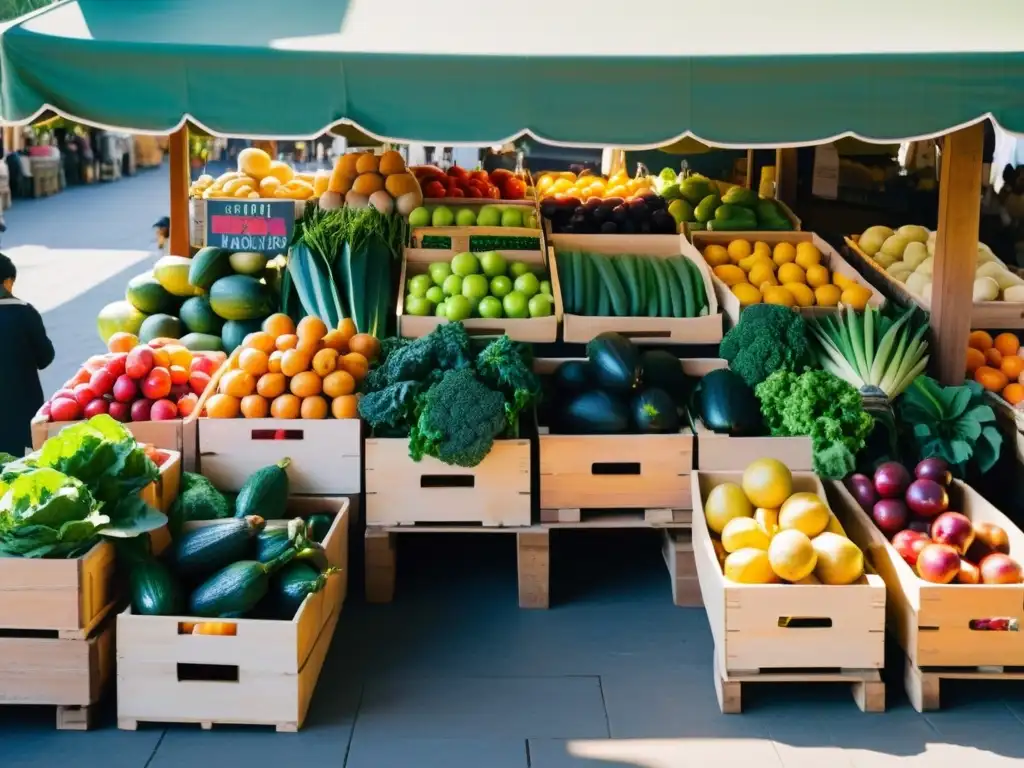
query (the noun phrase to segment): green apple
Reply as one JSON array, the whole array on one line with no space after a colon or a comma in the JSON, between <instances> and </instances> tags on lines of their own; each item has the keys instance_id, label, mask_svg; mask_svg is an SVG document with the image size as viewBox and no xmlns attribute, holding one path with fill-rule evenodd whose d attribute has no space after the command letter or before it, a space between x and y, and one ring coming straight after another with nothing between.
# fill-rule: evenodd
<instances>
[{"instance_id":1,"label":"green apple","mask_svg":"<svg viewBox=\"0 0 1024 768\"><path fill-rule=\"evenodd\" d=\"M406 302L406 310L410 315L417 316L426 316L430 315L433 308L432 303L424 297L408 296Z\"/></svg>"},{"instance_id":2,"label":"green apple","mask_svg":"<svg viewBox=\"0 0 1024 768\"><path fill-rule=\"evenodd\" d=\"M478 301L488 295L489 285L486 277L479 274L471 274L463 278L462 285L462 295L468 298L477 300Z\"/></svg>"},{"instance_id":3,"label":"green apple","mask_svg":"<svg viewBox=\"0 0 1024 768\"><path fill-rule=\"evenodd\" d=\"M437 207L433 212L432 217L432 225L435 227L448 227L453 225L455 219L454 214L450 208L442 205Z\"/></svg>"},{"instance_id":4,"label":"green apple","mask_svg":"<svg viewBox=\"0 0 1024 768\"><path fill-rule=\"evenodd\" d=\"M430 226L432 220L430 211L425 207L420 206L414 209L409 216L409 225L414 228Z\"/></svg>"},{"instance_id":5,"label":"green apple","mask_svg":"<svg viewBox=\"0 0 1024 768\"><path fill-rule=\"evenodd\" d=\"M421 274L413 277L409 280L408 287L408 291L410 295L420 298L424 297L429 289L433 286L433 281L429 275Z\"/></svg>"},{"instance_id":6,"label":"green apple","mask_svg":"<svg viewBox=\"0 0 1024 768\"><path fill-rule=\"evenodd\" d=\"M477 218L473 210L468 208L463 208L458 210L455 220L456 226L473 226L476 224Z\"/></svg>"},{"instance_id":7,"label":"green apple","mask_svg":"<svg viewBox=\"0 0 1024 768\"><path fill-rule=\"evenodd\" d=\"M433 284L425 293L426 298L436 305L444 301L445 296L441 287Z\"/></svg>"},{"instance_id":8,"label":"green apple","mask_svg":"<svg viewBox=\"0 0 1024 768\"><path fill-rule=\"evenodd\" d=\"M529 265L523 262L512 262L507 272L514 278L516 278L522 275L530 272Z\"/></svg>"},{"instance_id":9,"label":"green apple","mask_svg":"<svg viewBox=\"0 0 1024 768\"><path fill-rule=\"evenodd\" d=\"M531 213L525 217L523 224L524 227L531 229L538 229L540 228L538 220L536 216Z\"/></svg>"},{"instance_id":10,"label":"green apple","mask_svg":"<svg viewBox=\"0 0 1024 768\"><path fill-rule=\"evenodd\" d=\"M474 297L466 297L470 304L471 310L470 317L478 317L478 307L481 299Z\"/></svg>"},{"instance_id":11,"label":"green apple","mask_svg":"<svg viewBox=\"0 0 1024 768\"><path fill-rule=\"evenodd\" d=\"M446 317L446 301L441 301L443 302L438 303L435 309L434 315L437 317Z\"/></svg>"},{"instance_id":12,"label":"green apple","mask_svg":"<svg viewBox=\"0 0 1024 768\"><path fill-rule=\"evenodd\" d=\"M502 217L502 213L500 209L494 206L485 206L480 209L477 218L477 222L478 226L487 227L494 227L501 226Z\"/></svg>"},{"instance_id":13,"label":"green apple","mask_svg":"<svg viewBox=\"0 0 1024 768\"><path fill-rule=\"evenodd\" d=\"M487 296L480 300L477 310L481 317L486 318L501 318L503 312L501 300L492 296Z\"/></svg>"},{"instance_id":14,"label":"green apple","mask_svg":"<svg viewBox=\"0 0 1024 768\"><path fill-rule=\"evenodd\" d=\"M552 315L552 301L550 297L542 293L539 293L530 298L528 304L528 308L530 317L546 317Z\"/></svg>"},{"instance_id":15,"label":"green apple","mask_svg":"<svg viewBox=\"0 0 1024 768\"><path fill-rule=\"evenodd\" d=\"M512 292L513 286L511 279L503 275L493 277L490 283L490 291L491 295L500 299Z\"/></svg>"},{"instance_id":16,"label":"green apple","mask_svg":"<svg viewBox=\"0 0 1024 768\"><path fill-rule=\"evenodd\" d=\"M472 274L477 274L480 270L480 264L475 254L467 251L457 254L452 260L451 267L454 274L463 277Z\"/></svg>"},{"instance_id":17,"label":"green apple","mask_svg":"<svg viewBox=\"0 0 1024 768\"><path fill-rule=\"evenodd\" d=\"M551 282L548 280L542 280L540 283L540 293L548 296L553 297Z\"/></svg>"},{"instance_id":18,"label":"green apple","mask_svg":"<svg viewBox=\"0 0 1024 768\"><path fill-rule=\"evenodd\" d=\"M462 278L459 276L454 274L447 277L444 281L442 287L443 293L447 296L451 296L460 295L462 290Z\"/></svg>"},{"instance_id":19,"label":"green apple","mask_svg":"<svg viewBox=\"0 0 1024 768\"><path fill-rule=\"evenodd\" d=\"M528 309L528 300L525 295L518 291L514 291L503 297L502 304L505 315L510 318L525 318L529 316Z\"/></svg>"},{"instance_id":20,"label":"green apple","mask_svg":"<svg viewBox=\"0 0 1024 768\"><path fill-rule=\"evenodd\" d=\"M515 207L510 206L503 211L501 218L501 226L506 227L522 227L523 223L523 218L520 209Z\"/></svg>"},{"instance_id":21,"label":"green apple","mask_svg":"<svg viewBox=\"0 0 1024 768\"><path fill-rule=\"evenodd\" d=\"M499 251L489 251L481 254L479 258L483 271L486 276L491 278L505 274L507 266L506 260Z\"/></svg>"},{"instance_id":22,"label":"green apple","mask_svg":"<svg viewBox=\"0 0 1024 768\"><path fill-rule=\"evenodd\" d=\"M435 285L441 286L452 273L450 264L447 262L434 262L429 265L428 271Z\"/></svg>"},{"instance_id":23,"label":"green apple","mask_svg":"<svg viewBox=\"0 0 1024 768\"><path fill-rule=\"evenodd\" d=\"M445 303L446 307L446 317L451 321L459 321L464 320L470 317L472 312L472 304L467 297L460 295L453 295L448 298Z\"/></svg>"},{"instance_id":24,"label":"green apple","mask_svg":"<svg viewBox=\"0 0 1024 768\"><path fill-rule=\"evenodd\" d=\"M514 282L514 289L529 298L537 294L540 288L539 280L535 274L531 272L527 272L517 277Z\"/></svg>"}]
</instances>

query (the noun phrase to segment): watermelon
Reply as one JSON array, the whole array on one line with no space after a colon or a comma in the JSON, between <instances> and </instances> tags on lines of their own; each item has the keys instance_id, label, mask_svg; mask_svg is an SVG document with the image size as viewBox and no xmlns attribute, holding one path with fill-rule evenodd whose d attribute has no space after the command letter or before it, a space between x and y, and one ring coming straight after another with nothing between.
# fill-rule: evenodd
<instances>
[{"instance_id":1,"label":"watermelon","mask_svg":"<svg viewBox=\"0 0 1024 768\"><path fill-rule=\"evenodd\" d=\"M261 330L262 320L248 320L246 321L229 321L225 323L221 332L221 338L223 345L223 350L229 354L240 345L248 334Z\"/></svg>"},{"instance_id":2,"label":"watermelon","mask_svg":"<svg viewBox=\"0 0 1024 768\"><path fill-rule=\"evenodd\" d=\"M191 260L188 279L192 285L203 290L208 290L216 280L231 274L232 268L229 262L230 253L221 249L210 247L205 247L198 251Z\"/></svg>"},{"instance_id":3,"label":"watermelon","mask_svg":"<svg viewBox=\"0 0 1024 768\"><path fill-rule=\"evenodd\" d=\"M268 287L252 277L245 275L232 275L216 281L210 289L210 304L214 312L220 317L226 320L242 321L262 319L269 315L273 309L272 295Z\"/></svg>"},{"instance_id":4,"label":"watermelon","mask_svg":"<svg viewBox=\"0 0 1024 768\"><path fill-rule=\"evenodd\" d=\"M268 260L266 256L260 253L252 252L237 252L231 254L229 258L230 266L236 273L253 276L262 276Z\"/></svg>"},{"instance_id":5,"label":"watermelon","mask_svg":"<svg viewBox=\"0 0 1024 768\"><path fill-rule=\"evenodd\" d=\"M153 276L171 295L182 297L188 297L198 295L202 292L189 282L189 273L191 266L191 259L178 256L166 256L157 261L153 269Z\"/></svg>"},{"instance_id":6,"label":"watermelon","mask_svg":"<svg viewBox=\"0 0 1024 768\"><path fill-rule=\"evenodd\" d=\"M108 304L102 308L97 316L97 328L100 337L104 344L116 333L123 332L137 335L147 315L139 310L127 301L119 301Z\"/></svg>"},{"instance_id":7,"label":"watermelon","mask_svg":"<svg viewBox=\"0 0 1024 768\"><path fill-rule=\"evenodd\" d=\"M182 334L182 327L179 318L166 314L155 314L146 318L141 325L138 335L141 342L147 343L157 338L178 339Z\"/></svg>"},{"instance_id":8,"label":"watermelon","mask_svg":"<svg viewBox=\"0 0 1024 768\"><path fill-rule=\"evenodd\" d=\"M207 296L198 296L187 299L182 305L179 312L179 317L189 331L194 333L220 335L224 321L214 313Z\"/></svg>"},{"instance_id":9,"label":"watermelon","mask_svg":"<svg viewBox=\"0 0 1024 768\"><path fill-rule=\"evenodd\" d=\"M188 349L194 351L222 351L223 347L221 336L202 333L190 333L180 338L180 343Z\"/></svg>"},{"instance_id":10,"label":"watermelon","mask_svg":"<svg viewBox=\"0 0 1024 768\"><path fill-rule=\"evenodd\" d=\"M170 313L176 311L178 307L178 300L159 283L150 271L132 278L127 284L125 298L133 306L141 312L148 314L163 313Z\"/></svg>"}]
</instances>

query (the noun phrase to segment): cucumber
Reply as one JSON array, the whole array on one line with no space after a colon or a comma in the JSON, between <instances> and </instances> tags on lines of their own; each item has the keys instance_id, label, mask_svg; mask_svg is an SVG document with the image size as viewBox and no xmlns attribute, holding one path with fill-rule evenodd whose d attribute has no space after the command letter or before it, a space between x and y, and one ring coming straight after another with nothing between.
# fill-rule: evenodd
<instances>
[{"instance_id":1,"label":"cucumber","mask_svg":"<svg viewBox=\"0 0 1024 768\"><path fill-rule=\"evenodd\" d=\"M687 318L692 318L697 316L697 311L695 289L692 283L691 274L683 262L682 257L675 257L667 260L669 267L673 269L682 290L684 305L683 316Z\"/></svg>"},{"instance_id":2,"label":"cucumber","mask_svg":"<svg viewBox=\"0 0 1024 768\"><path fill-rule=\"evenodd\" d=\"M656 257L651 259L650 264L654 276L655 286L657 290L658 304L657 316L662 317L671 317L671 302L669 288L663 269L662 260Z\"/></svg>"},{"instance_id":3,"label":"cucumber","mask_svg":"<svg viewBox=\"0 0 1024 768\"><path fill-rule=\"evenodd\" d=\"M636 287L629 270L629 263L630 257L623 255L619 255L609 259L610 263L613 265L625 291L627 301L626 312L624 316L633 316L633 309L637 299L636 292Z\"/></svg>"},{"instance_id":4,"label":"cucumber","mask_svg":"<svg viewBox=\"0 0 1024 768\"><path fill-rule=\"evenodd\" d=\"M232 562L248 555L251 551L253 538L264 528L265 522L261 516L254 516L238 519L227 520L185 532L175 543L174 560L177 572L186 575L205 575L213 572Z\"/></svg>"},{"instance_id":5,"label":"cucumber","mask_svg":"<svg viewBox=\"0 0 1024 768\"><path fill-rule=\"evenodd\" d=\"M604 285L609 295L610 307L615 316L626 316L628 312L628 300L624 289L611 260L604 255L593 254L594 259Z\"/></svg>"},{"instance_id":6,"label":"cucumber","mask_svg":"<svg viewBox=\"0 0 1024 768\"><path fill-rule=\"evenodd\" d=\"M584 257L582 253L574 251L572 264L573 268L573 274L574 312L577 314L585 314L585 301L584 297L585 287L585 283L583 261Z\"/></svg>"},{"instance_id":7,"label":"cucumber","mask_svg":"<svg viewBox=\"0 0 1024 768\"><path fill-rule=\"evenodd\" d=\"M319 513L310 516L307 520L307 535L309 539L318 543L322 543L334 522L335 516L324 513Z\"/></svg>"},{"instance_id":8,"label":"cucumber","mask_svg":"<svg viewBox=\"0 0 1024 768\"><path fill-rule=\"evenodd\" d=\"M637 316L647 316L647 311L648 307L647 302L647 257L638 254L633 260L638 283L639 305L639 310Z\"/></svg>"},{"instance_id":9,"label":"cucumber","mask_svg":"<svg viewBox=\"0 0 1024 768\"><path fill-rule=\"evenodd\" d=\"M290 459L286 458L275 464L259 469L248 478L239 491L235 504L235 518L241 518L257 514L264 519L285 519L289 489L289 482L286 470L290 463Z\"/></svg>"},{"instance_id":10,"label":"cucumber","mask_svg":"<svg viewBox=\"0 0 1024 768\"><path fill-rule=\"evenodd\" d=\"M647 286L647 317L660 317L659 292L657 274L653 258L649 257L645 259L645 263Z\"/></svg>"},{"instance_id":11,"label":"cucumber","mask_svg":"<svg viewBox=\"0 0 1024 768\"><path fill-rule=\"evenodd\" d=\"M698 315L705 316L709 314L709 304L702 274L697 264L683 256L684 263L690 272L695 291Z\"/></svg>"},{"instance_id":12,"label":"cucumber","mask_svg":"<svg viewBox=\"0 0 1024 768\"><path fill-rule=\"evenodd\" d=\"M598 264L599 256L592 255L591 259L594 265L597 285L598 295L596 314L600 317L607 317L611 314L610 293L601 276L601 272Z\"/></svg>"},{"instance_id":13,"label":"cucumber","mask_svg":"<svg viewBox=\"0 0 1024 768\"><path fill-rule=\"evenodd\" d=\"M279 559L267 564L249 560L234 562L219 570L194 590L189 601L189 615L207 618L239 618L250 612L268 593L271 574L294 558L294 551L286 551Z\"/></svg>"},{"instance_id":14,"label":"cucumber","mask_svg":"<svg viewBox=\"0 0 1024 768\"><path fill-rule=\"evenodd\" d=\"M288 522L288 527L278 527L271 529L265 529L259 532L256 537L256 560L263 563L271 562L279 557L290 548L298 551L308 546L306 521L302 518L296 518Z\"/></svg>"},{"instance_id":15,"label":"cucumber","mask_svg":"<svg viewBox=\"0 0 1024 768\"><path fill-rule=\"evenodd\" d=\"M330 566L324 549L319 543L306 541L303 547L297 550L295 559L310 564L319 571L325 570Z\"/></svg>"},{"instance_id":16,"label":"cucumber","mask_svg":"<svg viewBox=\"0 0 1024 768\"><path fill-rule=\"evenodd\" d=\"M668 260L660 260L658 264L662 279L667 287L670 304L670 313L664 316L679 318L683 317L683 309L684 305L683 300L682 291L674 270L668 262Z\"/></svg>"},{"instance_id":17,"label":"cucumber","mask_svg":"<svg viewBox=\"0 0 1024 768\"><path fill-rule=\"evenodd\" d=\"M590 255L586 253L581 253L579 257L583 260L585 287L584 292L584 299L585 305L583 313L588 316L593 316L597 314L597 308L599 296L599 284L600 280L597 273L596 268Z\"/></svg>"},{"instance_id":18,"label":"cucumber","mask_svg":"<svg viewBox=\"0 0 1024 768\"><path fill-rule=\"evenodd\" d=\"M169 570L155 558L135 564L130 573L129 584L132 610L135 614L168 616L179 614L181 607L181 597L178 586Z\"/></svg>"},{"instance_id":19,"label":"cucumber","mask_svg":"<svg viewBox=\"0 0 1024 768\"><path fill-rule=\"evenodd\" d=\"M565 253L562 263L565 264L560 271L561 286L564 308L564 312L575 314L573 286L573 269L572 264L574 259L575 253L570 251Z\"/></svg>"},{"instance_id":20,"label":"cucumber","mask_svg":"<svg viewBox=\"0 0 1024 768\"><path fill-rule=\"evenodd\" d=\"M289 620L293 618L307 596L323 590L330 573L320 572L305 562L291 562L280 570L272 580L268 597L274 615L281 620Z\"/></svg>"}]
</instances>

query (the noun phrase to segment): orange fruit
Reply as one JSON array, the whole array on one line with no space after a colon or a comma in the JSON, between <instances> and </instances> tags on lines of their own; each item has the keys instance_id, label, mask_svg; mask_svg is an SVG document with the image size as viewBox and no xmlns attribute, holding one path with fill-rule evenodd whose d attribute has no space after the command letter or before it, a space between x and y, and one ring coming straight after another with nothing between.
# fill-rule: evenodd
<instances>
[{"instance_id":1,"label":"orange fruit","mask_svg":"<svg viewBox=\"0 0 1024 768\"><path fill-rule=\"evenodd\" d=\"M292 377L309 369L311 358L305 353L298 350L288 350L283 353L281 364L281 372L288 377Z\"/></svg>"},{"instance_id":2,"label":"orange fruit","mask_svg":"<svg viewBox=\"0 0 1024 768\"><path fill-rule=\"evenodd\" d=\"M372 363L377 359L380 353L380 343L376 338L368 334L359 333L352 337L349 341L349 351L355 353L361 354L368 361Z\"/></svg>"},{"instance_id":3,"label":"orange fruit","mask_svg":"<svg viewBox=\"0 0 1024 768\"><path fill-rule=\"evenodd\" d=\"M248 419L257 418L266 418L269 411L269 406L266 399L257 394L242 397L240 408L243 417Z\"/></svg>"},{"instance_id":4,"label":"orange fruit","mask_svg":"<svg viewBox=\"0 0 1024 768\"><path fill-rule=\"evenodd\" d=\"M328 403L321 395L312 395L302 399L300 410L300 417L303 419L326 419L328 412Z\"/></svg>"},{"instance_id":5,"label":"orange fruit","mask_svg":"<svg viewBox=\"0 0 1024 768\"><path fill-rule=\"evenodd\" d=\"M312 361L312 367L314 372L321 377L325 377L335 371L339 355L336 350L329 348L325 348L316 353Z\"/></svg>"},{"instance_id":6,"label":"orange fruit","mask_svg":"<svg viewBox=\"0 0 1024 768\"><path fill-rule=\"evenodd\" d=\"M1002 354L996 349L993 347L988 349L984 353L987 364L998 368L1002 361Z\"/></svg>"},{"instance_id":7,"label":"orange fruit","mask_svg":"<svg viewBox=\"0 0 1024 768\"><path fill-rule=\"evenodd\" d=\"M331 405L331 412L333 417L337 419L349 419L358 418L358 396L350 394L337 397L334 398Z\"/></svg>"},{"instance_id":8,"label":"orange fruit","mask_svg":"<svg viewBox=\"0 0 1024 768\"><path fill-rule=\"evenodd\" d=\"M170 366L179 366L189 371L193 356L190 350L180 345L167 345L164 349L170 357Z\"/></svg>"},{"instance_id":9,"label":"orange fruit","mask_svg":"<svg viewBox=\"0 0 1024 768\"><path fill-rule=\"evenodd\" d=\"M974 377L976 381L989 391L1000 392L1007 386L1008 380L1005 374L1000 370L987 366L982 366L975 371Z\"/></svg>"},{"instance_id":10,"label":"orange fruit","mask_svg":"<svg viewBox=\"0 0 1024 768\"><path fill-rule=\"evenodd\" d=\"M110 337L107 343L108 351L112 353L126 353L131 351L134 347L138 345L139 341L136 335L124 332L117 332Z\"/></svg>"},{"instance_id":11,"label":"orange fruit","mask_svg":"<svg viewBox=\"0 0 1024 768\"><path fill-rule=\"evenodd\" d=\"M1016 355L1020 347L1020 342L1017 336L1012 333L1006 332L998 335L994 338L993 343L994 348L998 350L1003 357L1012 355Z\"/></svg>"},{"instance_id":12,"label":"orange fruit","mask_svg":"<svg viewBox=\"0 0 1024 768\"><path fill-rule=\"evenodd\" d=\"M276 339L281 336L295 333L295 325L288 315L281 313L276 313L266 318L262 325L262 330Z\"/></svg>"},{"instance_id":13,"label":"orange fruit","mask_svg":"<svg viewBox=\"0 0 1024 768\"><path fill-rule=\"evenodd\" d=\"M298 343L298 337L293 334L284 334L286 335L279 336L276 341L276 349L284 351L291 349L295 349Z\"/></svg>"},{"instance_id":14,"label":"orange fruit","mask_svg":"<svg viewBox=\"0 0 1024 768\"><path fill-rule=\"evenodd\" d=\"M357 334L357 329L354 322L351 318L344 318L339 323L337 329L340 333L343 340L346 344Z\"/></svg>"},{"instance_id":15,"label":"orange fruit","mask_svg":"<svg viewBox=\"0 0 1024 768\"><path fill-rule=\"evenodd\" d=\"M311 339L319 342L327 334L328 329L322 320L314 316L306 316L297 325L296 333L300 339Z\"/></svg>"},{"instance_id":16,"label":"orange fruit","mask_svg":"<svg viewBox=\"0 0 1024 768\"><path fill-rule=\"evenodd\" d=\"M248 334L243 341L243 347L249 349L257 349L263 351L267 356L275 350L276 337L264 331L258 331L253 333Z\"/></svg>"},{"instance_id":17,"label":"orange fruit","mask_svg":"<svg viewBox=\"0 0 1024 768\"><path fill-rule=\"evenodd\" d=\"M223 419L228 418L238 418L240 407L239 399L225 394L215 394L208 399L205 406L206 414L209 418Z\"/></svg>"},{"instance_id":18,"label":"orange fruit","mask_svg":"<svg viewBox=\"0 0 1024 768\"><path fill-rule=\"evenodd\" d=\"M307 337L306 338L300 337L297 344L296 349L308 355L311 360L321 348L321 343L319 340Z\"/></svg>"},{"instance_id":19,"label":"orange fruit","mask_svg":"<svg viewBox=\"0 0 1024 768\"><path fill-rule=\"evenodd\" d=\"M272 400L271 407L271 417L281 419L295 419L299 417L300 409L300 402L299 398L291 394L284 394Z\"/></svg>"},{"instance_id":20,"label":"orange fruit","mask_svg":"<svg viewBox=\"0 0 1024 768\"><path fill-rule=\"evenodd\" d=\"M256 381L254 376L246 371L242 370L234 370L228 372L221 378L219 388L220 393L237 398L242 398L252 394L255 391Z\"/></svg>"},{"instance_id":21,"label":"orange fruit","mask_svg":"<svg viewBox=\"0 0 1024 768\"><path fill-rule=\"evenodd\" d=\"M287 378L282 373L266 373L258 379L256 390L258 395L271 400L285 393L288 386Z\"/></svg>"},{"instance_id":22,"label":"orange fruit","mask_svg":"<svg viewBox=\"0 0 1024 768\"><path fill-rule=\"evenodd\" d=\"M239 366L241 370L245 371L258 378L269 370L269 363L268 354L261 349L255 348L244 348L239 355Z\"/></svg>"},{"instance_id":23,"label":"orange fruit","mask_svg":"<svg viewBox=\"0 0 1024 768\"><path fill-rule=\"evenodd\" d=\"M275 350L268 358L268 371L272 373L281 373L282 358L285 353L279 350Z\"/></svg>"},{"instance_id":24,"label":"orange fruit","mask_svg":"<svg viewBox=\"0 0 1024 768\"><path fill-rule=\"evenodd\" d=\"M169 369L172 385L183 385L188 383L190 376L189 370L188 369L178 365L172 365Z\"/></svg>"},{"instance_id":25,"label":"orange fruit","mask_svg":"<svg viewBox=\"0 0 1024 768\"><path fill-rule=\"evenodd\" d=\"M338 364L339 368L346 371L352 375L356 382L361 382L365 377L368 371L368 363L366 357L359 353L352 352L340 357Z\"/></svg>"},{"instance_id":26,"label":"orange fruit","mask_svg":"<svg viewBox=\"0 0 1024 768\"><path fill-rule=\"evenodd\" d=\"M967 374L972 376L977 369L986 364L985 356L983 352L972 347L968 347L966 355L966 370Z\"/></svg>"},{"instance_id":27,"label":"orange fruit","mask_svg":"<svg viewBox=\"0 0 1024 768\"><path fill-rule=\"evenodd\" d=\"M1003 389L1002 394L1003 398L1012 405L1016 405L1024 400L1024 385L1015 382L1009 384Z\"/></svg>"},{"instance_id":28,"label":"orange fruit","mask_svg":"<svg viewBox=\"0 0 1024 768\"><path fill-rule=\"evenodd\" d=\"M983 352L993 347L994 342L990 334L984 331L978 330L970 332L968 345Z\"/></svg>"},{"instance_id":29,"label":"orange fruit","mask_svg":"<svg viewBox=\"0 0 1024 768\"><path fill-rule=\"evenodd\" d=\"M352 375L347 372L343 371L335 371L324 378L323 383L323 390L324 394L333 399L346 395L350 395L355 391L356 383Z\"/></svg>"},{"instance_id":30,"label":"orange fruit","mask_svg":"<svg viewBox=\"0 0 1024 768\"><path fill-rule=\"evenodd\" d=\"M170 356L166 349L167 348L156 348L153 350L154 366L155 367L169 368L171 364Z\"/></svg>"},{"instance_id":31,"label":"orange fruit","mask_svg":"<svg viewBox=\"0 0 1024 768\"><path fill-rule=\"evenodd\" d=\"M290 392L300 398L304 398L319 394L322 390L322 383L321 378L314 372L310 371L306 371L298 374L291 378L290 385Z\"/></svg>"},{"instance_id":32,"label":"orange fruit","mask_svg":"<svg viewBox=\"0 0 1024 768\"><path fill-rule=\"evenodd\" d=\"M342 354L348 352L348 346L341 331L339 330L330 330L322 340L322 347L332 349Z\"/></svg>"},{"instance_id":33,"label":"orange fruit","mask_svg":"<svg viewBox=\"0 0 1024 768\"><path fill-rule=\"evenodd\" d=\"M999 368L1008 378L1012 382L1017 381L1021 374L1024 373L1024 359L1015 354L1004 356Z\"/></svg>"}]
</instances>

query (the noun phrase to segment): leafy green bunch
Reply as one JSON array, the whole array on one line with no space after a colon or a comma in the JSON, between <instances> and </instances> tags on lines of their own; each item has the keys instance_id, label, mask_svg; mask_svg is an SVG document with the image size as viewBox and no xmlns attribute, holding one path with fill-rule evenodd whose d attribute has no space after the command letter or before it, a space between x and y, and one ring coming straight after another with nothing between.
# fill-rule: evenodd
<instances>
[{"instance_id":1,"label":"leafy green bunch","mask_svg":"<svg viewBox=\"0 0 1024 768\"><path fill-rule=\"evenodd\" d=\"M787 307L768 304L757 304L744 309L737 324L727 332L720 345L720 355L728 361L730 369L742 377L749 387L755 387L776 371L782 370L798 372L811 365L813 357L807 325L801 316Z\"/></svg>"}]
</instances>

